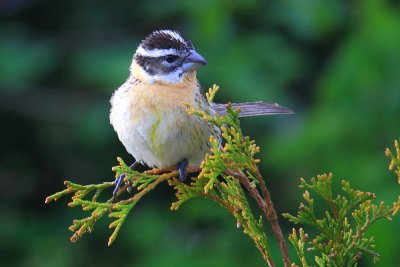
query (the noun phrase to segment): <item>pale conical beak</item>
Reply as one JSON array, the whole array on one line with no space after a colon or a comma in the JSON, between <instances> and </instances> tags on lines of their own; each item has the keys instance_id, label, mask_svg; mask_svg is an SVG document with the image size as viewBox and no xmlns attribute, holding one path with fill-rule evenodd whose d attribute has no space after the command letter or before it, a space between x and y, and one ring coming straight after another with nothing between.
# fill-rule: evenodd
<instances>
[{"instance_id":1,"label":"pale conical beak","mask_svg":"<svg viewBox=\"0 0 400 267\"><path fill-rule=\"evenodd\" d=\"M190 50L190 54L184 59L182 66L183 72L187 72L196 70L200 67L207 64L207 62L204 58L203 56L202 56L194 50Z\"/></svg>"}]
</instances>

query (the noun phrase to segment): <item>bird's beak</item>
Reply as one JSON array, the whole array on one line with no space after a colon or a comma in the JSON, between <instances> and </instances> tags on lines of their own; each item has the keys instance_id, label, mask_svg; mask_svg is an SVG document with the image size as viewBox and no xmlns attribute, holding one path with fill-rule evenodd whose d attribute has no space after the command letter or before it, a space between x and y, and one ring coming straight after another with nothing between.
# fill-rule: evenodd
<instances>
[{"instance_id":1,"label":"bird's beak","mask_svg":"<svg viewBox=\"0 0 400 267\"><path fill-rule=\"evenodd\" d=\"M190 54L184 59L182 67L183 71L183 72L187 72L196 70L200 67L207 64L207 62L204 58L203 56L202 56L194 50L190 50Z\"/></svg>"}]
</instances>

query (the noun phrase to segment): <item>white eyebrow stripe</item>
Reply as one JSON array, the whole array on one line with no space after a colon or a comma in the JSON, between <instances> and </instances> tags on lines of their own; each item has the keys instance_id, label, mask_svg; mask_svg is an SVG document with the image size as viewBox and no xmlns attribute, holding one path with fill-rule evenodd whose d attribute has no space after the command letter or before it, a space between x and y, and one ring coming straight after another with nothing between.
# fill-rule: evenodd
<instances>
[{"instance_id":1,"label":"white eyebrow stripe","mask_svg":"<svg viewBox=\"0 0 400 267\"><path fill-rule=\"evenodd\" d=\"M176 49L159 49L147 50L145 49L141 46L140 45L136 51L136 54L143 55L141 56L148 57L160 57L168 55L178 55Z\"/></svg>"}]
</instances>

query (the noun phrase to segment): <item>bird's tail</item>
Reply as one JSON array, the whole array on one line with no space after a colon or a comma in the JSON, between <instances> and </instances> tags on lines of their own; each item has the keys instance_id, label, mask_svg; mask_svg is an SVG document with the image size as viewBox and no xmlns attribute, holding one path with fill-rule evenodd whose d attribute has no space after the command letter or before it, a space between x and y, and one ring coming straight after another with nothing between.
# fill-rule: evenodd
<instances>
[{"instance_id":1,"label":"bird's tail","mask_svg":"<svg viewBox=\"0 0 400 267\"><path fill-rule=\"evenodd\" d=\"M258 116L263 115L286 114L293 114L293 111L285 107L279 105L275 103L255 102L246 102L242 103L231 103L233 109L240 109L239 117ZM212 107L218 114L222 116L227 114L226 110L227 104L213 103Z\"/></svg>"}]
</instances>

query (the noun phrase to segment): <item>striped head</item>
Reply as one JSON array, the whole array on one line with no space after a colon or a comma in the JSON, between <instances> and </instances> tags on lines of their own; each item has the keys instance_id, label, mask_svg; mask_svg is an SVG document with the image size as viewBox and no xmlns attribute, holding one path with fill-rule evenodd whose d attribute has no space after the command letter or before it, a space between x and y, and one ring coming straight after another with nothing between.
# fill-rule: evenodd
<instances>
[{"instance_id":1,"label":"striped head","mask_svg":"<svg viewBox=\"0 0 400 267\"><path fill-rule=\"evenodd\" d=\"M196 52L192 43L184 39L178 32L169 30L161 30L159 31L155 31L145 38L138 47L134 56L133 63L139 66L144 77L150 82L179 83L186 74L194 71L203 65L207 64L207 62L201 55Z\"/></svg>"}]
</instances>

